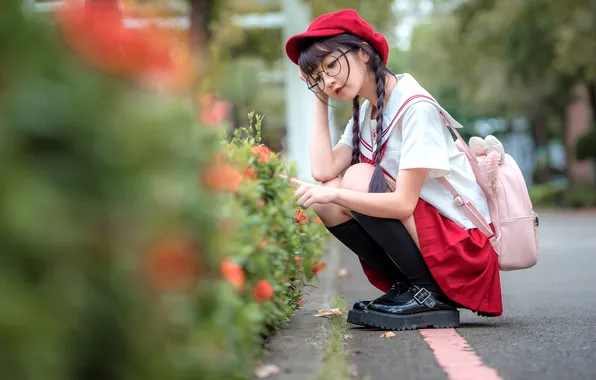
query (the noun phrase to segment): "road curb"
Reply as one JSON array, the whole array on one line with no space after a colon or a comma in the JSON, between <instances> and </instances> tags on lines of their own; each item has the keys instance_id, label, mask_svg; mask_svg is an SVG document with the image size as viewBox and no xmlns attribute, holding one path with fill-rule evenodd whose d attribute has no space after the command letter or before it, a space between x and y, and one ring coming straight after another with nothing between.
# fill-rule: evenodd
<instances>
[{"instance_id":1,"label":"road curb","mask_svg":"<svg viewBox=\"0 0 596 380\"><path fill-rule=\"evenodd\" d=\"M340 261L341 244L334 237L330 237L327 246L325 256L323 260L326 264L325 270L321 271L318 277L319 281L316 288L308 288L304 291L310 293L304 296L306 303L292 318L290 322L281 328L280 332L269 341L265 346L269 353L263 360L264 365L277 365L280 369L277 374L271 375L266 379L289 380L304 380L315 379L321 371L324 356L327 348L329 336L329 319L313 316L318 310L332 307L333 300L338 291L338 276Z\"/></svg>"}]
</instances>

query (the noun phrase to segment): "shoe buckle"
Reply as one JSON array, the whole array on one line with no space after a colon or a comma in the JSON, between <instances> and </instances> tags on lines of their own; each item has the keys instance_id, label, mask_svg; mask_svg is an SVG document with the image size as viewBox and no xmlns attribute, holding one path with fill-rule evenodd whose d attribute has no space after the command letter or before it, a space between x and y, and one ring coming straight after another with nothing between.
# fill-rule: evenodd
<instances>
[{"instance_id":1,"label":"shoe buckle","mask_svg":"<svg viewBox=\"0 0 596 380\"><path fill-rule=\"evenodd\" d=\"M430 298L432 294L427 290L424 288L419 288L419 290L413 296L416 301L420 304L425 304L426 301Z\"/></svg>"}]
</instances>

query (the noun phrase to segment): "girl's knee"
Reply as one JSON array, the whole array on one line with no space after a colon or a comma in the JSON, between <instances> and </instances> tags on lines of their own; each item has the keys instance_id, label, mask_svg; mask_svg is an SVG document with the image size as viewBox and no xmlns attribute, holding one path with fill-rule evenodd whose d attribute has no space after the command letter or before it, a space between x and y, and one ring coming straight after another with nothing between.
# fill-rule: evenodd
<instances>
[{"instance_id":1,"label":"girl's knee","mask_svg":"<svg viewBox=\"0 0 596 380\"><path fill-rule=\"evenodd\" d=\"M354 165L353 165L346 171L341 184L341 188L362 192L368 192L370 182L375 168L372 165L364 163L359 163Z\"/></svg>"},{"instance_id":2,"label":"girl's knee","mask_svg":"<svg viewBox=\"0 0 596 380\"><path fill-rule=\"evenodd\" d=\"M350 219L351 219L351 214L347 210L340 206L332 203L328 204L316 204L312 206L315 212L321 219L326 226L332 226L340 224ZM343 180L339 177L332 180L324 182L320 185L330 187L339 188L341 187Z\"/></svg>"},{"instance_id":3,"label":"girl's knee","mask_svg":"<svg viewBox=\"0 0 596 380\"><path fill-rule=\"evenodd\" d=\"M321 184L322 186L338 188L341 187L342 179L343 178L337 177L333 179L325 182L322 182Z\"/></svg>"}]
</instances>

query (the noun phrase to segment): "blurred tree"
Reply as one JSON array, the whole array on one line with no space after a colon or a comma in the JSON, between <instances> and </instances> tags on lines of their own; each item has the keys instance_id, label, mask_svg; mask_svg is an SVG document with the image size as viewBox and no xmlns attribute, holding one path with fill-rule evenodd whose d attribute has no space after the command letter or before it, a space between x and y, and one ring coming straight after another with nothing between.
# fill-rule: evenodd
<instances>
[{"instance_id":1,"label":"blurred tree","mask_svg":"<svg viewBox=\"0 0 596 380\"><path fill-rule=\"evenodd\" d=\"M538 0L531 2L520 2L513 0L474 0L463 2L447 0L439 0L434 2L440 11L433 15L430 35L423 39L422 47L417 47L414 39L414 50L421 51L432 59L426 65L419 59L416 64L435 82L441 83L441 78L448 78L451 83L457 83L456 103L458 110L472 109L474 114L511 116L522 114L529 116L536 145L539 150L545 150L552 134L564 135L563 124L564 110L570 99L570 91L573 85L579 82L593 82L596 78L596 46L592 36L596 35L595 5L588 0L576 0L565 4L552 0ZM535 180L539 182L547 181L550 176L548 166L537 169ZM431 70L442 62L447 66L449 74L444 77L444 70ZM427 46L437 47L444 52L442 56Z\"/></svg>"},{"instance_id":2,"label":"blurred tree","mask_svg":"<svg viewBox=\"0 0 596 380\"><path fill-rule=\"evenodd\" d=\"M305 0L305 2L311 6L313 18L323 14L338 11L344 9L356 9L360 16L374 27L378 31L386 35L391 45L393 44L394 40L393 36L394 34L393 30L397 23L397 19L393 11L393 2L384 0L369 0L365 2L361 0L329 0L325 1L315 0Z\"/></svg>"}]
</instances>

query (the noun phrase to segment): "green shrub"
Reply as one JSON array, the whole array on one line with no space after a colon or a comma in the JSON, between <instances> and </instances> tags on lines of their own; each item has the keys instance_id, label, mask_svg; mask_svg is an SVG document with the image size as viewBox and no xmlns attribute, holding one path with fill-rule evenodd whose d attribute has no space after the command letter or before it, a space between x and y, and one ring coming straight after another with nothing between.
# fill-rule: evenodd
<instances>
[{"instance_id":1,"label":"green shrub","mask_svg":"<svg viewBox=\"0 0 596 380\"><path fill-rule=\"evenodd\" d=\"M565 190L566 186L558 184L551 183L542 184L534 185L529 189L530 198L534 207L552 207L560 204L562 196Z\"/></svg>"},{"instance_id":2,"label":"green shrub","mask_svg":"<svg viewBox=\"0 0 596 380\"><path fill-rule=\"evenodd\" d=\"M563 206L573 208L596 208L596 186L585 186L577 187L572 187L565 191L563 199Z\"/></svg>"},{"instance_id":3,"label":"green shrub","mask_svg":"<svg viewBox=\"0 0 596 380\"><path fill-rule=\"evenodd\" d=\"M545 184L535 185L530 189L530 196L534 207L555 207L578 208L592 208L596 207L596 187L592 186L576 186L568 187L562 184L549 183Z\"/></svg>"},{"instance_id":4,"label":"green shrub","mask_svg":"<svg viewBox=\"0 0 596 380\"><path fill-rule=\"evenodd\" d=\"M296 213L290 185L276 174L286 170L277 157L259 161L253 151L259 137L238 138L222 147L220 130L199 125L195 113L185 96L142 92L121 79L88 67L66 49L51 27L20 16L20 1L0 4L0 136L0 284L3 300L0 310L0 362L3 378L57 380L80 379L250 379L264 336L284 322L299 306L304 287L313 277L313 266L321 257L325 232L318 223L298 224L293 219ZM230 163L228 172L215 165L219 160ZM217 151L224 151L223 158L213 160Z\"/></svg>"}]
</instances>

